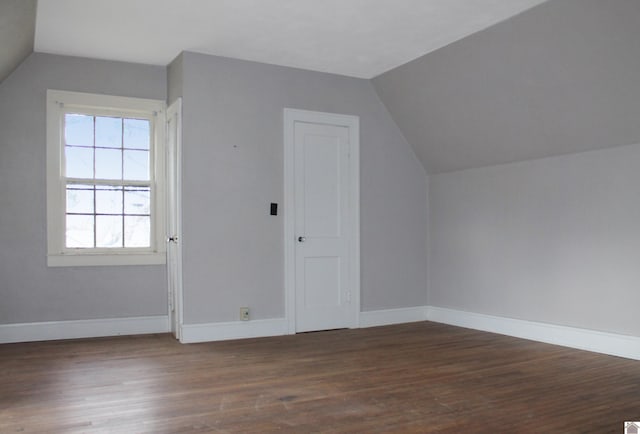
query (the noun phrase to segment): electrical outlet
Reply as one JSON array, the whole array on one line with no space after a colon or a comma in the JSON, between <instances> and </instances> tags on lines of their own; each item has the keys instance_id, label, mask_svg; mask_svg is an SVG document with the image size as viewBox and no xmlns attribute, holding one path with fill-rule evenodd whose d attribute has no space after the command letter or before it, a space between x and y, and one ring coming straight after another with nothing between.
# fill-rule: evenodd
<instances>
[{"instance_id":1,"label":"electrical outlet","mask_svg":"<svg viewBox=\"0 0 640 434\"><path fill-rule=\"evenodd\" d=\"M249 319L249 307L241 307L240 310L240 320L244 321L248 321Z\"/></svg>"}]
</instances>

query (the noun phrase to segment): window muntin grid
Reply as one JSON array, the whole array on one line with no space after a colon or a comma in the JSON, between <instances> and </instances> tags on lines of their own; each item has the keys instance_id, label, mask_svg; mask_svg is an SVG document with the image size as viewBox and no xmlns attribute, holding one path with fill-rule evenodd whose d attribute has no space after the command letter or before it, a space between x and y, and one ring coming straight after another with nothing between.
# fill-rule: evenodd
<instances>
[{"instance_id":1,"label":"window muntin grid","mask_svg":"<svg viewBox=\"0 0 640 434\"><path fill-rule=\"evenodd\" d=\"M66 195L65 224L65 249L148 249L152 247L152 172L151 168L152 154L152 120L130 117L106 116L76 112L64 114L64 175Z\"/></svg>"}]
</instances>

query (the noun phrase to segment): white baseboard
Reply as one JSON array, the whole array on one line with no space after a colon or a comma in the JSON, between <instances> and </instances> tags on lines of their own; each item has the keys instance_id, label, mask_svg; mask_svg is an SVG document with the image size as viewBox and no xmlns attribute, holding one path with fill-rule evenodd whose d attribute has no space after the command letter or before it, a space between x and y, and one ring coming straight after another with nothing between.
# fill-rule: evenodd
<instances>
[{"instance_id":1,"label":"white baseboard","mask_svg":"<svg viewBox=\"0 0 640 434\"><path fill-rule=\"evenodd\" d=\"M364 328L369 327L406 323L426 320L425 307L421 306L417 307L401 308L360 312L360 327Z\"/></svg>"},{"instance_id":2,"label":"white baseboard","mask_svg":"<svg viewBox=\"0 0 640 434\"><path fill-rule=\"evenodd\" d=\"M622 357L631 359L640 360L640 337L616 334L584 329L487 315L430 306L426 308L427 320L437 322L521 338L584 350Z\"/></svg>"},{"instance_id":3,"label":"white baseboard","mask_svg":"<svg viewBox=\"0 0 640 434\"><path fill-rule=\"evenodd\" d=\"M182 326L181 343L191 343L273 336L289 335L287 318L274 319L196 324L186 324ZM425 321L425 307L420 307L404 308L364 312L360 312L360 327L369 327L420 321Z\"/></svg>"},{"instance_id":4,"label":"white baseboard","mask_svg":"<svg viewBox=\"0 0 640 434\"><path fill-rule=\"evenodd\" d=\"M288 321L284 318L271 319L214 323L194 324L186 324L182 326L181 332L181 343L190 343L214 341L273 336L279 336L288 334Z\"/></svg>"},{"instance_id":5,"label":"white baseboard","mask_svg":"<svg viewBox=\"0 0 640 434\"><path fill-rule=\"evenodd\" d=\"M60 321L10 324L0 324L0 343L9 343L39 341L80 338L99 337L156 333L165 333L170 330L169 319L167 315L161 316L122 318Z\"/></svg>"},{"instance_id":6,"label":"white baseboard","mask_svg":"<svg viewBox=\"0 0 640 434\"><path fill-rule=\"evenodd\" d=\"M421 321L426 320L511 336L632 359L640 360L640 337L617 334L571 327L494 316L431 306L416 307L360 312L360 327L369 327ZM170 332L169 316L153 316L149 317L79 320L13 324L0 324L0 343L8 343L142 334ZM190 343L260 337L288 335L288 324L285 318L274 319L182 325L182 343Z\"/></svg>"}]
</instances>

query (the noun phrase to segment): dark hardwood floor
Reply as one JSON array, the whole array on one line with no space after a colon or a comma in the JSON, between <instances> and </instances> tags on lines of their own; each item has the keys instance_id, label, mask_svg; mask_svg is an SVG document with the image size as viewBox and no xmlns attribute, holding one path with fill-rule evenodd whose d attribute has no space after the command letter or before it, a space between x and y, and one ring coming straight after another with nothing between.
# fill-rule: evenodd
<instances>
[{"instance_id":1,"label":"dark hardwood floor","mask_svg":"<svg viewBox=\"0 0 640 434\"><path fill-rule=\"evenodd\" d=\"M432 323L421 323L353 330L341 330L271 338L182 345L167 335L159 335L0 345L0 433L29 432L64 433L86 432L159 433L172 432L256 433L279 432L306 433L448 432L455 433L622 433L624 420L640 420L640 362Z\"/></svg>"}]
</instances>

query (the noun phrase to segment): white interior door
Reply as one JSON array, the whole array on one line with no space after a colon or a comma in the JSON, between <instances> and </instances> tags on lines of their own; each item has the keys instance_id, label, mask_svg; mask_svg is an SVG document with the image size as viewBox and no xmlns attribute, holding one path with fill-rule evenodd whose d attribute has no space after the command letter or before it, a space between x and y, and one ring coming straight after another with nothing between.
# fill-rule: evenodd
<instances>
[{"instance_id":1,"label":"white interior door","mask_svg":"<svg viewBox=\"0 0 640 434\"><path fill-rule=\"evenodd\" d=\"M293 248L294 315L296 332L352 327L356 326L359 306L353 275L359 275L358 262L353 260L354 240L358 238L353 224L354 203L352 170L350 155L357 139L353 125L320 113L315 119L310 112L304 112L310 118L294 120L290 126L292 130L293 174L293 216L291 220L294 235Z\"/></svg>"},{"instance_id":2,"label":"white interior door","mask_svg":"<svg viewBox=\"0 0 640 434\"><path fill-rule=\"evenodd\" d=\"M182 313L182 266L181 235L181 151L181 99L179 98L167 110L167 203L167 251L168 295L169 313L172 333L177 339L181 339Z\"/></svg>"}]
</instances>

